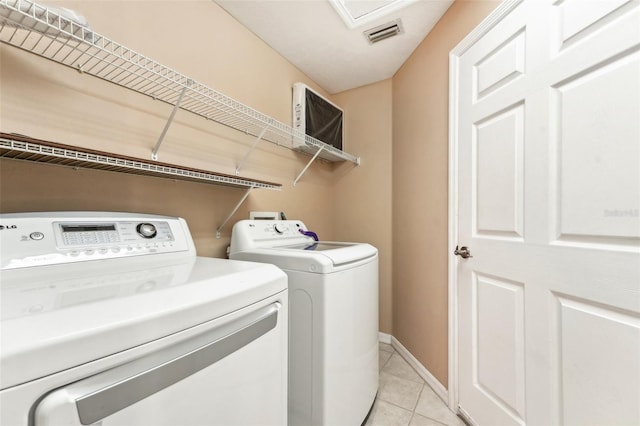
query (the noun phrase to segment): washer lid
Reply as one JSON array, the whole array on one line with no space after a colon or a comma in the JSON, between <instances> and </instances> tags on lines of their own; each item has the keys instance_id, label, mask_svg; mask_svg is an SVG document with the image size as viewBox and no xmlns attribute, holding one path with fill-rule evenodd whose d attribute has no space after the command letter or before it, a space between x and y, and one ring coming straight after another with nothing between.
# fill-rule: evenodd
<instances>
[{"instance_id":1,"label":"washer lid","mask_svg":"<svg viewBox=\"0 0 640 426\"><path fill-rule=\"evenodd\" d=\"M188 261L172 261L165 257L163 262L143 260L123 259L1 271L0 299L1 303L0 340L0 389L20 384L155 340L240 309L286 289L286 275L272 265L207 258L194 258Z\"/></svg>"},{"instance_id":2,"label":"washer lid","mask_svg":"<svg viewBox=\"0 0 640 426\"><path fill-rule=\"evenodd\" d=\"M325 242L306 242L305 243L282 246L280 248L292 249L296 250L319 251L323 251L334 250L338 248L344 248L342 247L357 245L353 243L347 243Z\"/></svg>"},{"instance_id":3,"label":"washer lid","mask_svg":"<svg viewBox=\"0 0 640 426\"><path fill-rule=\"evenodd\" d=\"M353 267L376 258L377 250L374 246L364 243L320 242L306 242L292 245L266 248L257 248L230 254L231 259L247 260L260 262L271 263L283 269L317 273L329 273Z\"/></svg>"}]
</instances>

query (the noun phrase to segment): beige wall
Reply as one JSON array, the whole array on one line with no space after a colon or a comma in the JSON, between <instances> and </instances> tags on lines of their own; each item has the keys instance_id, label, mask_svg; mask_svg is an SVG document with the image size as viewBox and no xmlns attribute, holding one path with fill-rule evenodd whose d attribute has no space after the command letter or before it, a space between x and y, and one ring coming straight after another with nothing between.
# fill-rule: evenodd
<instances>
[{"instance_id":1,"label":"beige wall","mask_svg":"<svg viewBox=\"0 0 640 426\"><path fill-rule=\"evenodd\" d=\"M392 159L391 155L392 117L392 84L391 79L344 92L333 97L345 110L345 138L348 143L347 150L359 153L368 153L362 159L362 165L355 167L351 164L341 164L335 169L336 185L334 190L333 211L335 218L335 231L340 240L369 242L379 248L379 288L380 292L379 311L379 330L388 334L392 333L391 314L392 293L391 236L391 173Z\"/></svg>"},{"instance_id":2,"label":"beige wall","mask_svg":"<svg viewBox=\"0 0 640 426\"><path fill-rule=\"evenodd\" d=\"M282 183L283 191L255 190L223 231L223 239L215 239L215 230L243 194L242 190L201 184L69 169L4 161L0 165L0 211L71 209L135 211L185 216L193 230L199 254L222 257L229 241L230 227L237 219L248 218L248 210L285 211L289 217L302 219L323 238L334 239L332 199L335 179L331 163L315 162L295 188L291 182L311 157L262 141L249 158L242 172L243 176ZM294 82L302 81L316 88L316 84L209 0L195 1L72 1L50 2L77 10L84 14L94 30L285 123L291 123L291 87ZM171 111L170 106L6 45L0 45L0 129L43 139L148 159ZM237 165L255 138L180 110L160 150L159 161L233 174Z\"/></svg>"},{"instance_id":3,"label":"beige wall","mask_svg":"<svg viewBox=\"0 0 640 426\"><path fill-rule=\"evenodd\" d=\"M446 387L448 383L448 331L447 258L448 222L447 218L448 196L448 53L498 5L498 1L477 1L457 0L393 78L393 335Z\"/></svg>"},{"instance_id":4,"label":"beige wall","mask_svg":"<svg viewBox=\"0 0 640 426\"><path fill-rule=\"evenodd\" d=\"M362 166L316 161L295 187L291 183L311 157L262 141L246 162L241 175L284 184L282 191L254 190L223 231L221 239L215 239L215 231L243 194L243 190L206 184L177 181L6 160L0 160L0 212L62 210L97 210L130 211L185 216L193 234L199 255L224 257L233 222L247 217L250 210L285 211L289 218L301 219L323 239L367 241L379 247L381 271L380 325L384 331L391 332L391 204L390 200L391 80L338 95L334 100L345 108L346 151L362 157ZM51 1L47 3L75 9L86 16L93 30L283 122L291 123L291 86L299 80L324 93L314 82L238 23L211 0L185 1ZM170 106L2 44L0 48L0 131L148 159L171 111ZM233 175L237 162L245 155L254 138L180 110L160 150L159 160ZM369 204L376 214L365 218Z\"/></svg>"}]
</instances>

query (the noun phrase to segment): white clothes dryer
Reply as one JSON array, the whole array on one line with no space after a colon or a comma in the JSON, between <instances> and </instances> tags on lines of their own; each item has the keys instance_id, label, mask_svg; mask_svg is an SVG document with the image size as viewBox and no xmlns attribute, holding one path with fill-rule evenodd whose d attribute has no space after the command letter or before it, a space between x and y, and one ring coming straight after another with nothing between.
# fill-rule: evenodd
<instances>
[{"instance_id":1,"label":"white clothes dryer","mask_svg":"<svg viewBox=\"0 0 640 426\"><path fill-rule=\"evenodd\" d=\"M55 212L0 215L0 292L1 310L0 333L0 425L20 426L82 425L210 425L285 424L287 412L287 275L272 265L198 257L185 220L162 216L117 213Z\"/></svg>"},{"instance_id":2,"label":"white clothes dryer","mask_svg":"<svg viewBox=\"0 0 640 426\"><path fill-rule=\"evenodd\" d=\"M365 419L374 401L378 387L378 253L376 248L368 244L359 243L319 242L300 232L308 229L300 220L243 220L234 225L229 253L231 259L270 263L280 267L289 277L289 384L288 413L289 425L360 425Z\"/></svg>"}]
</instances>

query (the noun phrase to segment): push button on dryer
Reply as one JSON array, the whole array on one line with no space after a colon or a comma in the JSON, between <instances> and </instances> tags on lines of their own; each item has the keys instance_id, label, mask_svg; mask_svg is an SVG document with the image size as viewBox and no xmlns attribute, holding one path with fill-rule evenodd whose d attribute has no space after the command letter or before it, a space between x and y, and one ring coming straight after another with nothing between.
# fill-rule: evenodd
<instances>
[{"instance_id":1,"label":"push button on dryer","mask_svg":"<svg viewBox=\"0 0 640 426\"><path fill-rule=\"evenodd\" d=\"M41 240L44 238L44 234L40 232L33 232L28 236L33 240Z\"/></svg>"}]
</instances>

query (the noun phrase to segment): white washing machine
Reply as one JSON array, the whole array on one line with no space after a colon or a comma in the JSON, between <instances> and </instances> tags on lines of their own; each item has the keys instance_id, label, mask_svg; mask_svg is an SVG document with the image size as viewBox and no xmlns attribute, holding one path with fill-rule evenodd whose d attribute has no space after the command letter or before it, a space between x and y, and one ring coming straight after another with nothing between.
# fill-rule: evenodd
<instances>
[{"instance_id":1,"label":"white washing machine","mask_svg":"<svg viewBox=\"0 0 640 426\"><path fill-rule=\"evenodd\" d=\"M378 258L377 249L369 244L353 243L317 242L311 237L301 234L307 227L300 221L245 220L236 223L233 229L229 258L275 264L286 272L289 278L289 425L360 425L365 419L374 401L378 386Z\"/></svg>"},{"instance_id":2,"label":"white washing machine","mask_svg":"<svg viewBox=\"0 0 640 426\"><path fill-rule=\"evenodd\" d=\"M237 425L260 424L281 425L287 423L287 331L288 297L286 275L275 266L198 257L184 219L136 214L77 213L0 214L0 297L1 303L0 344L0 424L13 426L84 425Z\"/></svg>"}]
</instances>

